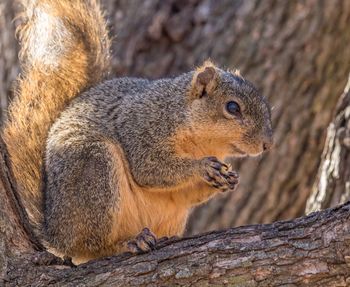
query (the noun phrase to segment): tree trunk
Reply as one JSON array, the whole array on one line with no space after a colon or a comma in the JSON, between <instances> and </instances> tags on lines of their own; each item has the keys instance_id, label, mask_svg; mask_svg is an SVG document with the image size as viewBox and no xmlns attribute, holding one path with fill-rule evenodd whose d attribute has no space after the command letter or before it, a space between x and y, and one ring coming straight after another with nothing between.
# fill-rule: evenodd
<instances>
[{"instance_id":1,"label":"tree trunk","mask_svg":"<svg viewBox=\"0 0 350 287\"><path fill-rule=\"evenodd\" d=\"M165 0L133 1L119 1L103 0L110 21L112 34L116 36L113 47L114 55L112 62L114 74L121 76L129 75L156 78L188 71L209 57L222 67L239 68L245 76L259 86L274 106L273 119L275 130L275 149L263 157L256 159L236 160L234 165L241 173L241 184L236 192L213 200L194 212L188 227L188 234L250 223L267 222L301 215L305 209L305 203L315 181L326 130L339 95L344 87L347 74L350 69L350 2L341 0L327 1L318 0L296 1L251 0L243 1L220 0L184 1ZM18 68L15 64L17 49L14 43L14 24L10 19L15 15L13 1L0 2L1 11L0 60L1 102L4 107L7 103L3 95L7 92Z\"/></svg>"},{"instance_id":2,"label":"tree trunk","mask_svg":"<svg viewBox=\"0 0 350 287\"><path fill-rule=\"evenodd\" d=\"M307 203L306 211L309 212L332 207L350 200L350 78L343 94L340 98L336 110L334 119L329 126L327 132L327 136L321 162L318 173L317 180L313 188L313 191Z\"/></svg>"}]
</instances>

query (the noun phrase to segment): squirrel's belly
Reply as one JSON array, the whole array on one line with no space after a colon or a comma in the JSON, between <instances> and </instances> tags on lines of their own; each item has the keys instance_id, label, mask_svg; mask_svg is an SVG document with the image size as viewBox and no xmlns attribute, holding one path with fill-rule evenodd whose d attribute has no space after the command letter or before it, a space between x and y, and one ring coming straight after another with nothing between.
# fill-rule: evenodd
<instances>
[{"instance_id":1,"label":"squirrel's belly","mask_svg":"<svg viewBox=\"0 0 350 287\"><path fill-rule=\"evenodd\" d=\"M112 224L111 228L110 241L113 242L128 240L135 237L143 228L147 227L158 237L180 235L183 233L189 210L188 206L183 206L172 193L162 192L153 192L144 190L135 183L129 171L128 164L120 147L113 143L110 147L111 153L115 162L114 178L113 182L117 182L116 191L118 195L118 199L114 207L110 210L112 218Z\"/></svg>"},{"instance_id":2,"label":"squirrel's belly","mask_svg":"<svg viewBox=\"0 0 350 287\"><path fill-rule=\"evenodd\" d=\"M141 225L144 227L148 227L159 237L167 236L169 237L177 235L177 236L181 236L183 233L189 211L189 209L185 207L180 205L173 193L160 192L154 193L147 191L142 192L142 198L140 204L143 206L138 205L138 210L143 212L140 212ZM144 211L142 211L142 207L144 207Z\"/></svg>"},{"instance_id":3,"label":"squirrel's belly","mask_svg":"<svg viewBox=\"0 0 350 287\"><path fill-rule=\"evenodd\" d=\"M113 236L115 240L127 240L136 236L143 228L148 227L158 238L166 236L170 237L175 235L179 236L183 234L189 210L186 208L181 207L176 204L176 199L172 198L171 194L164 194L145 192L141 190L132 190L120 198L119 206L117 210L115 210L114 219L115 219L112 230Z\"/></svg>"}]
</instances>

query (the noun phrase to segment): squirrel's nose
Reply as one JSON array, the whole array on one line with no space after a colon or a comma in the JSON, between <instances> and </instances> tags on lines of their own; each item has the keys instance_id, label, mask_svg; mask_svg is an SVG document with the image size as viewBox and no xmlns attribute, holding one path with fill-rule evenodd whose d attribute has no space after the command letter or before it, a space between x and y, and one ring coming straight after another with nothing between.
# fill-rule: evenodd
<instances>
[{"instance_id":1,"label":"squirrel's nose","mask_svg":"<svg viewBox=\"0 0 350 287\"><path fill-rule=\"evenodd\" d=\"M273 138L271 137L272 138L264 139L263 144L263 150L266 151L270 150L272 148L273 144Z\"/></svg>"}]
</instances>

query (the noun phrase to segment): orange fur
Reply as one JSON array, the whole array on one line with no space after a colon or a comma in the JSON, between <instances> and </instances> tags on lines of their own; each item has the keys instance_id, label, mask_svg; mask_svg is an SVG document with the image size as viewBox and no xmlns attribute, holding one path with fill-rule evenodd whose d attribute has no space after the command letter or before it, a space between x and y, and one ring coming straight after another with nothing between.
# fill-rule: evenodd
<instances>
[{"instance_id":1,"label":"orange fur","mask_svg":"<svg viewBox=\"0 0 350 287\"><path fill-rule=\"evenodd\" d=\"M20 194L33 225L37 225L41 221L42 213L41 208L42 196L40 191L41 175L41 168L43 160L46 140L49 128L70 100L78 95L81 91L98 82L104 77L108 69L109 47L109 41L103 17L96 1L92 0L88 1L69 1L39 0L26 3L26 10L21 16L24 22L17 32L22 45L20 56L23 71L18 81L17 97L10 106L9 113L10 119L6 124L3 132L3 136L8 148L13 168L14 174L18 184Z\"/></svg>"},{"instance_id":2,"label":"orange fur","mask_svg":"<svg viewBox=\"0 0 350 287\"><path fill-rule=\"evenodd\" d=\"M189 127L180 128L172 140L175 144L176 153L181 157L193 158L198 159L210 156L215 156L221 160L225 159L230 153L232 153L230 145L241 137L241 131L237 128L234 134L232 133L228 133L226 125L220 126L220 124L208 123L206 126L201 123L194 123ZM207 131L210 130L210 133Z\"/></svg>"},{"instance_id":3,"label":"orange fur","mask_svg":"<svg viewBox=\"0 0 350 287\"><path fill-rule=\"evenodd\" d=\"M150 228L158 237L176 235L182 234L188 210L188 206L181 204L180 199L173 191L169 192L158 191L154 189L140 187L134 180L129 170L128 164L121 149L117 144L113 144L110 148L114 156L116 171L116 178L118 182L118 189L120 199L112 213L116 215L115 226L112 230L112 237L123 239L130 238L137 234L140 230L146 226Z\"/></svg>"}]
</instances>

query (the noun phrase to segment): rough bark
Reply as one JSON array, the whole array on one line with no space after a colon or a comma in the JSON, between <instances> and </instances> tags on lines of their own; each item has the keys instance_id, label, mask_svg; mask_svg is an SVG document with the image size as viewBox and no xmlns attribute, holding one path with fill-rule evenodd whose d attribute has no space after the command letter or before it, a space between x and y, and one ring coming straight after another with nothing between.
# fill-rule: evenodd
<instances>
[{"instance_id":1,"label":"rough bark","mask_svg":"<svg viewBox=\"0 0 350 287\"><path fill-rule=\"evenodd\" d=\"M73 268L62 266L39 266L32 263L29 256L24 255L9 260L4 281L5 286L174 286L238 286L242 287L263 286L269 287L276 286L333 286L350 286L350 272L349 268L350 260L350 204L335 209L319 212L306 217L290 221L264 225L255 225L214 232L198 236L161 244L158 248L148 254L133 256L126 254L89 263Z\"/></svg>"},{"instance_id":2,"label":"rough bark","mask_svg":"<svg viewBox=\"0 0 350 287\"><path fill-rule=\"evenodd\" d=\"M188 71L210 56L220 66L241 69L243 75L258 85L274 106L273 116L276 144L275 150L262 158L237 161L235 165L241 173L241 185L235 193L217 199L194 212L188 230L192 233L255 222L270 222L278 219L294 217L303 213L306 201L315 179L324 140L324 135L331 118L331 113L345 84L345 80L350 67L349 56L350 30L350 2L341 0L327 1L318 0L296 1L251 0L243 1L222 0L184 1L163 0L135 1L119 1L103 0L110 20L112 32L116 37L113 48L115 56L112 63L114 73L119 76L129 75L156 78ZM16 58L12 45L7 44L0 58L6 53L12 55L6 65L16 72L16 66L11 64ZM5 21L7 38L13 38L13 25L8 16ZM12 9L12 1L5 1L0 4ZM0 80L8 86L11 77L6 76Z\"/></svg>"},{"instance_id":3,"label":"rough bark","mask_svg":"<svg viewBox=\"0 0 350 287\"><path fill-rule=\"evenodd\" d=\"M308 200L307 205L306 212L309 212L332 207L350 200L350 77L343 94L340 98L336 109L334 118L328 128L326 141L318 173L317 180L313 188L313 192Z\"/></svg>"}]
</instances>

